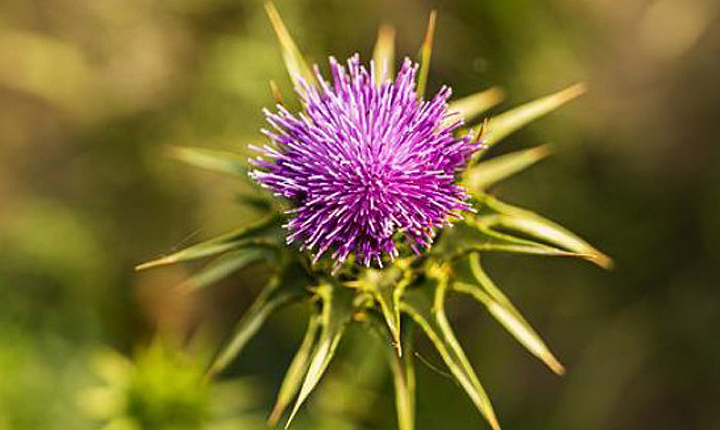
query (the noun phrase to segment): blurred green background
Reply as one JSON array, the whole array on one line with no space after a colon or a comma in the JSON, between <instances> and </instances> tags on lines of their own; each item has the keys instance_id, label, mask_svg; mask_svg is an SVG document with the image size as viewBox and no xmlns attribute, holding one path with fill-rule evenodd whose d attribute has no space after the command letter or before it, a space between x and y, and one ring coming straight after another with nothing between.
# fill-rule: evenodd
<instances>
[{"instance_id":1,"label":"blurred green background","mask_svg":"<svg viewBox=\"0 0 720 430\"><path fill-rule=\"evenodd\" d=\"M302 337L307 308L289 308L264 328L229 372L207 392L188 388L201 379L203 360L217 348L256 292L264 267L192 296L177 296L172 288L192 274L192 265L135 273L134 265L251 220L256 214L233 203L237 183L175 162L166 155L169 145L192 145L247 153L246 145L260 142L261 107L273 104L267 80L276 79L287 97L291 88L260 0L5 0L0 3L0 430L105 429L262 429L284 371ZM583 80L590 87L587 95L506 140L499 152L551 142L555 156L493 191L505 199L535 209L579 233L616 259L616 270L607 273L578 261L495 255L486 257L487 267L567 366L568 374L559 379L526 352L475 303L454 300L450 309L456 327L506 429L720 429L720 294L720 3L713 0L435 0L277 0L278 8L305 54L324 66L328 53L342 59L356 52L369 59L378 26L385 21L397 27L399 54L415 56L431 8L440 10L429 89L450 83L458 97L498 84L507 91L503 109ZM296 423L298 429L394 429L392 388L367 347L364 355L348 345ZM486 427L461 389L439 371L418 361L418 430ZM432 365L441 363L421 341L420 351ZM134 406L144 395L166 406ZM128 410L146 419L132 422L122 417ZM358 342L372 342L357 333Z\"/></svg>"}]
</instances>

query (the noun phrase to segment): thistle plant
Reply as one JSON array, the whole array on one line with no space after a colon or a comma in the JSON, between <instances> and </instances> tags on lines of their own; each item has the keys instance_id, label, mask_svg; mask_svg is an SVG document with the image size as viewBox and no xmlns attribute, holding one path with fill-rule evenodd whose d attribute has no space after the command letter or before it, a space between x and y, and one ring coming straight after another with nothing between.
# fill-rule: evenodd
<instances>
[{"instance_id":1,"label":"thistle plant","mask_svg":"<svg viewBox=\"0 0 720 430\"><path fill-rule=\"evenodd\" d=\"M452 293L466 295L483 305L494 318L531 353L559 375L565 370L537 333L484 271L481 257L490 251L581 258L608 269L612 260L571 232L540 215L498 200L488 192L489 187L543 159L549 152L545 145L484 160L487 150L511 133L583 93L580 83L477 123L481 114L501 101L502 93L497 87L451 102L451 89L447 85L431 96L425 96L436 18L432 12L417 63L406 57L395 76L394 31L387 26L380 29L372 61L365 65L357 54L343 64L330 56L330 78L324 77L317 66L309 68L273 5L265 5L281 47L284 61L302 106L300 113L288 110L276 85L270 83L277 105L264 111L268 125L262 131L269 140L249 163L236 155L196 148L178 148L175 155L182 160L239 177L270 191L259 198L268 215L260 221L138 267L144 268L202 258L216 257L186 285L197 289L259 261L269 262L276 270L238 325L232 338L218 354L208 372L213 375L225 369L273 312L299 300L313 303L306 334L288 370L269 420L274 425L291 404L287 426L324 375L349 324L358 324L381 337L393 378L400 430L414 429L415 384L413 331L417 328L428 336L450 372L493 429L500 428L490 400L454 333L445 312L445 298Z\"/></svg>"},{"instance_id":2,"label":"thistle plant","mask_svg":"<svg viewBox=\"0 0 720 430\"><path fill-rule=\"evenodd\" d=\"M197 357L188 355L175 348L170 348L162 342L156 341L137 355L133 361L112 350L95 353L91 367L101 383L87 388L79 393L78 403L88 417L104 421L106 429L145 429L162 430L166 429L189 430L202 428L209 414L209 387L204 380L204 371L202 363Z\"/></svg>"},{"instance_id":3,"label":"thistle plant","mask_svg":"<svg viewBox=\"0 0 720 430\"><path fill-rule=\"evenodd\" d=\"M262 426L262 416L258 414L257 388L253 381L243 379L226 382L209 381L205 374L207 354L200 351L189 352L187 345L182 347L175 342L162 338L156 338L149 344L139 349L131 358L109 349L95 352L90 361L95 383L83 388L78 394L77 403L83 415L102 424L102 430L208 430L228 428L250 429Z\"/></svg>"}]
</instances>

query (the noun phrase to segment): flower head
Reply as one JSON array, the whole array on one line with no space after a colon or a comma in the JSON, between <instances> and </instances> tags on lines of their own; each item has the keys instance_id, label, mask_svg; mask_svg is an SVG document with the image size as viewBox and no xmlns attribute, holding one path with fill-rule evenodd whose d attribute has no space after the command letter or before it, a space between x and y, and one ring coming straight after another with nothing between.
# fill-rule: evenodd
<instances>
[{"instance_id":1,"label":"flower head","mask_svg":"<svg viewBox=\"0 0 720 430\"><path fill-rule=\"evenodd\" d=\"M263 131L276 145L261 148L264 157L253 160L257 168L250 173L259 183L292 202L291 219L285 226L289 232L287 242L301 242L301 248L314 252L316 260L329 250L338 264L354 253L360 263L368 265L374 260L382 266L382 254L394 258L398 253L395 240L401 238L417 253L431 244L436 231L461 211L471 209L465 201L467 195L455 182L456 173L463 167L475 148L468 138L457 138L452 133L462 124L461 120L448 121L447 101L452 91L445 86L430 100L419 100L414 87L418 65L406 58L394 82L388 79L381 84L375 82L376 68L371 64L370 71L361 64L356 54L347 61L347 68L329 58L333 82L329 84L315 68L319 86L315 87L301 80L297 90L305 110L296 115L279 105L275 114L265 109L265 114L274 131Z\"/></svg>"},{"instance_id":2,"label":"flower head","mask_svg":"<svg viewBox=\"0 0 720 430\"><path fill-rule=\"evenodd\" d=\"M468 133L476 139L453 136L464 120L470 122L501 100L501 91L491 88L447 104L451 90L445 86L427 101L417 96L423 92L429 69L436 14L431 13L421 51L422 67L406 59L394 81L373 66L363 68L356 54L343 66L330 57L331 82L325 81L316 66L313 74L271 2L265 7L281 46L285 62L304 109L293 114L280 104L275 112L264 111L272 130L262 130L271 141L252 162L251 177L291 203L291 208L282 216L268 198L268 216L263 220L139 266L143 268L222 254L188 283L195 289L259 260L276 267L275 274L238 325L235 336L212 363L209 373L216 374L227 366L270 314L298 299L316 303L298 354L305 366L290 366L269 421L274 425L295 398L285 429L318 384L348 326L356 322L382 336L387 352L397 357L392 361L400 430L414 429L415 385L408 376L414 374L411 350L413 336L405 336L408 324L419 327L429 337L453 376L494 430L501 429L490 401L455 336L446 315L445 302L449 290L468 295L490 309L492 314L518 341L559 375L565 370L537 334L483 270L480 254L493 251L581 257L607 268L612 260L567 229L530 211L501 202L487 193L488 187L527 168L548 154L544 146L518 151L465 168L471 154L482 144L488 148L519 128L580 95L584 87L578 84L503 113L492 122L491 136L482 140L486 122ZM386 263L409 247L417 253L437 240L435 250L421 259L401 258L382 270L360 268L338 276L305 265L304 249L313 252L316 260L330 254L337 270L348 257L366 265ZM185 148L178 155L187 162L237 175L237 159L231 154ZM394 30L382 27L373 53L378 64L394 65ZM436 231L455 217L459 226L436 238ZM299 248L283 246L282 237L300 244ZM458 182L464 183L475 200L471 202ZM483 214L461 214L481 207Z\"/></svg>"}]
</instances>

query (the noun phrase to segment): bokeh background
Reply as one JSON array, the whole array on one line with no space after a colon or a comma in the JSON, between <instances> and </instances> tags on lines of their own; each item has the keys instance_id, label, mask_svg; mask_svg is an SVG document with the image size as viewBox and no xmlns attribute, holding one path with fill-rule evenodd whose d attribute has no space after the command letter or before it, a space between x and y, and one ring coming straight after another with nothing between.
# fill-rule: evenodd
<instances>
[{"instance_id":1,"label":"bokeh background","mask_svg":"<svg viewBox=\"0 0 720 430\"><path fill-rule=\"evenodd\" d=\"M107 429L262 428L282 376L302 335L307 309L297 305L275 317L225 375L207 391L193 389L208 356L219 346L254 295L265 268L260 267L193 296L178 296L172 288L188 277L196 266L180 266L135 273L133 266L253 219L257 214L234 203L237 182L180 164L167 156L170 145L191 145L246 153L246 145L260 142L261 107L273 104L267 81L274 78L287 96L291 90L272 31L259 0L3 0L0 4L0 430ZM611 273L578 261L495 255L486 258L489 270L568 367L567 376L558 379L527 353L475 303L453 300L450 310L456 327L506 429L720 429L720 152L720 3L714 0L385 0L277 0L278 7L304 53L323 65L329 52L342 59L355 52L370 57L378 25L386 21L396 26L400 54L415 56L431 9L440 10L429 89L451 82L458 97L499 84L507 94L503 109L583 80L590 87L587 95L507 139L498 152L551 142L555 156L493 190L495 194L540 212L578 232L616 259ZM391 385L370 352L344 345L328 376L295 423L298 429L392 429L395 423ZM441 361L420 343L418 430L486 428L461 389L443 374ZM132 422L122 414L129 409L147 419ZM176 410L162 408L167 398Z\"/></svg>"}]
</instances>

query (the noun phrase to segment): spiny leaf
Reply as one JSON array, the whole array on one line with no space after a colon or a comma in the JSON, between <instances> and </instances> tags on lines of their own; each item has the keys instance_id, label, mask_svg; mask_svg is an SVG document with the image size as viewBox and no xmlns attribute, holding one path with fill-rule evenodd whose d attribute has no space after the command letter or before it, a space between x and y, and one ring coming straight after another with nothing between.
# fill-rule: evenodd
<instances>
[{"instance_id":1,"label":"spiny leaf","mask_svg":"<svg viewBox=\"0 0 720 430\"><path fill-rule=\"evenodd\" d=\"M376 292L375 296L380 304L383 315L393 337L393 343L396 347L398 355L402 355L402 346L400 342L400 334L401 330L400 325L400 318L399 305L394 286L390 286Z\"/></svg>"},{"instance_id":2,"label":"spiny leaf","mask_svg":"<svg viewBox=\"0 0 720 430\"><path fill-rule=\"evenodd\" d=\"M278 241L280 218L276 215L271 215L254 224L240 228L208 240L191 246L167 256L136 266L135 270L142 270L153 267L201 258L215 255L232 250L250 246L271 247L276 246Z\"/></svg>"},{"instance_id":3,"label":"spiny leaf","mask_svg":"<svg viewBox=\"0 0 720 430\"><path fill-rule=\"evenodd\" d=\"M375 80L378 85L382 84L385 79L393 79L394 74L395 36L395 28L389 25L383 25L379 28L377 40L373 52L373 59L375 70Z\"/></svg>"},{"instance_id":4,"label":"spiny leaf","mask_svg":"<svg viewBox=\"0 0 720 430\"><path fill-rule=\"evenodd\" d=\"M404 331L401 339L402 345L402 349L406 353L402 356L395 354L390 354L390 366L393 376L393 381L395 392L395 400L398 418L398 430L414 430L415 425L415 391L416 387L415 378L415 371L413 358L413 330L409 328Z\"/></svg>"},{"instance_id":5,"label":"spiny leaf","mask_svg":"<svg viewBox=\"0 0 720 430\"><path fill-rule=\"evenodd\" d=\"M355 336L348 342L348 346L343 351L343 365L324 376L324 383L318 385L313 394L315 400L313 406L313 415L318 416L314 428L358 430L366 428L367 424L378 421L378 402L383 397L381 388L387 381L389 370L384 355L388 349L387 344L382 344L370 338L363 333L354 332Z\"/></svg>"},{"instance_id":6,"label":"spiny leaf","mask_svg":"<svg viewBox=\"0 0 720 430\"><path fill-rule=\"evenodd\" d=\"M279 391L276 402L268 421L271 426L275 426L284 411L298 391L305 375L307 373L311 354L316 342L318 330L320 326L320 315L316 314L310 318L306 332L301 344L287 371Z\"/></svg>"},{"instance_id":7,"label":"spiny leaf","mask_svg":"<svg viewBox=\"0 0 720 430\"><path fill-rule=\"evenodd\" d=\"M489 399L464 353L447 320L444 309L445 294L447 289L447 280L445 276L435 277L419 288L406 292L401 303L401 310L411 316L415 322L419 325L432 341L443 360L453 375L494 430L499 430L500 427Z\"/></svg>"},{"instance_id":8,"label":"spiny leaf","mask_svg":"<svg viewBox=\"0 0 720 430\"><path fill-rule=\"evenodd\" d=\"M496 183L509 177L525 169L540 160L546 157L550 152L546 144L527 150L519 151L504 155L485 161L467 169L464 174L464 185L471 195L476 194L479 190L484 190Z\"/></svg>"},{"instance_id":9,"label":"spiny leaf","mask_svg":"<svg viewBox=\"0 0 720 430\"><path fill-rule=\"evenodd\" d=\"M283 103L283 98L282 93L276 82L274 80L270 80L269 83L271 92L274 100L277 105L282 105Z\"/></svg>"},{"instance_id":10,"label":"spiny leaf","mask_svg":"<svg viewBox=\"0 0 720 430\"><path fill-rule=\"evenodd\" d=\"M430 64L437 17L437 13L434 9L430 14L426 34L421 47L420 58L420 67L418 76L417 91L418 98L423 99L426 88L427 80L429 73Z\"/></svg>"},{"instance_id":11,"label":"spiny leaf","mask_svg":"<svg viewBox=\"0 0 720 430\"><path fill-rule=\"evenodd\" d=\"M318 287L316 293L322 301L321 333L318 341L312 353L308 370L292 411L285 427L288 428L299 409L316 386L329 365L347 325L351 319L353 310L353 303L355 292L351 289L327 284L323 284Z\"/></svg>"},{"instance_id":12,"label":"spiny leaf","mask_svg":"<svg viewBox=\"0 0 720 430\"><path fill-rule=\"evenodd\" d=\"M247 180L249 178L246 160L238 154L226 151L195 147L171 146L169 149L172 157L180 161L202 168L220 173L227 174Z\"/></svg>"},{"instance_id":13,"label":"spiny leaf","mask_svg":"<svg viewBox=\"0 0 720 430\"><path fill-rule=\"evenodd\" d=\"M220 280L256 262L270 260L277 256L277 251L270 248L248 248L226 254L219 257L183 283L179 286L183 291L190 292L196 291Z\"/></svg>"},{"instance_id":14,"label":"spiny leaf","mask_svg":"<svg viewBox=\"0 0 720 430\"><path fill-rule=\"evenodd\" d=\"M278 291L274 288L267 286L249 309L245 312L235 328L231 341L222 351L211 367L208 373L214 375L222 371L242 350L247 343L257 332L265 322L270 315L280 308L299 298L299 296L288 291Z\"/></svg>"},{"instance_id":15,"label":"spiny leaf","mask_svg":"<svg viewBox=\"0 0 720 430\"><path fill-rule=\"evenodd\" d=\"M585 84L579 83L553 94L532 101L510 110L490 119L490 129L486 139L483 141L487 149L510 134L531 122L551 112L585 92Z\"/></svg>"},{"instance_id":16,"label":"spiny leaf","mask_svg":"<svg viewBox=\"0 0 720 430\"><path fill-rule=\"evenodd\" d=\"M573 233L558 224L530 211L506 204L490 196L486 196L483 202L486 207L499 215L492 219L492 226L518 232L533 239L547 243L576 254L604 268L608 269L612 267L612 260L604 254Z\"/></svg>"},{"instance_id":17,"label":"spiny leaf","mask_svg":"<svg viewBox=\"0 0 720 430\"><path fill-rule=\"evenodd\" d=\"M431 252L438 256L450 255L455 258L477 251L507 252L537 255L584 257L584 256L555 247L518 237L494 230L494 219L497 215L476 215L472 214L465 217L464 222L454 225L452 229L447 229Z\"/></svg>"},{"instance_id":18,"label":"spiny leaf","mask_svg":"<svg viewBox=\"0 0 720 430\"><path fill-rule=\"evenodd\" d=\"M282 209L276 200L268 198L272 195L267 190L261 189L256 182L250 179L247 159L239 154L231 152L206 148L175 146L170 146L168 149L171 157L179 161L201 168L241 179L253 189L257 195L248 194L238 195L237 200L241 203L265 211L269 211L273 209Z\"/></svg>"},{"instance_id":19,"label":"spiny leaf","mask_svg":"<svg viewBox=\"0 0 720 430\"><path fill-rule=\"evenodd\" d=\"M309 280L302 267L296 262L283 267L280 272L275 275L263 289L249 309L245 312L236 326L231 340L218 355L208 371L209 375L214 375L222 371L241 351L250 339L254 336L270 315L280 308L286 305L298 300L306 295L306 290Z\"/></svg>"},{"instance_id":20,"label":"spiny leaf","mask_svg":"<svg viewBox=\"0 0 720 430\"><path fill-rule=\"evenodd\" d=\"M414 335L414 326L407 320L402 325L407 328L402 332L401 340L402 344L402 350L406 352L401 356L396 353L396 348L388 346L395 341L387 326L380 315L370 309L364 316L363 321L369 324L371 331L378 335L383 345L392 372L395 391L395 398L398 417L398 430L414 430L415 412L415 392L416 388L413 347ZM410 319L409 315L403 315L403 319Z\"/></svg>"},{"instance_id":21,"label":"spiny leaf","mask_svg":"<svg viewBox=\"0 0 720 430\"><path fill-rule=\"evenodd\" d=\"M559 375L564 374L564 368L551 352L542 339L515 307L483 270L480 264L480 255L476 253L470 255L468 260L471 272L475 279L473 283L460 281L453 284L453 289L472 296L486 307L493 317L530 352L541 360L554 372ZM458 276L460 271L455 271Z\"/></svg>"},{"instance_id":22,"label":"spiny leaf","mask_svg":"<svg viewBox=\"0 0 720 430\"><path fill-rule=\"evenodd\" d=\"M396 286L402 277L402 272L397 271L396 276L389 275L384 278L379 278L369 281L372 282L369 290L379 304L388 327L392 336L393 344L396 346L398 354L401 355L402 351L400 343L400 315L398 303L399 296L396 292ZM369 273L378 272L380 271L374 271Z\"/></svg>"},{"instance_id":23,"label":"spiny leaf","mask_svg":"<svg viewBox=\"0 0 720 430\"><path fill-rule=\"evenodd\" d=\"M284 62L287 70L296 88L302 88L299 84L298 78L304 79L307 84L314 85L316 81L315 76L312 72L283 22L276 8L272 2L267 2L265 5L266 12L271 22L274 31L280 43Z\"/></svg>"},{"instance_id":24,"label":"spiny leaf","mask_svg":"<svg viewBox=\"0 0 720 430\"><path fill-rule=\"evenodd\" d=\"M370 293L374 299L378 302L384 318L390 331L392 338L392 344L396 347L398 355L402 355L402 345L400 339L400 315L399 304L400 298L404 290L411 280L412 273L403 266L402 260L398 260L394 265L384 270L367 269L362 277L356 282L361 289Z\"/></svg>"},{"instance_id":25,"label":"spiny leaf","mask_svg":"<svg viewBox=\"0 0 720 430\"><path fill-rule=\"evenodd\" d=\"M500 103L504 98L504 93L500 88L496 87L490 88L451 102L448 106L448 112L456 112L463 121L467 124L482 113ZM448 119L454 122L454 116Z\"/></svg>"},{"instance_id":26,"label":"spiny leaf","mask_svg":"<svg viewBox=\"0 0 720 430\"><path fill-rule=\"evenodd\" d=\"M531 212L507 205L483 193L476 193L479 199L479 213L467 215L463 222L448 230L448 234L443 236L437 245L437 253L450 253L456 257L475 251L496 251L555 256L568 256L586 259L606 268L611 265L611 260L606 256L563 228ZM528 222L521 222L516 219L529 217L541 226L534 231L527 228L520 230L518 226L527 227ZM561 236L570 238L565 244L557 238ZM549 237L546 230L554 232L554 237Z\"/></svg>"}]
</instances>

